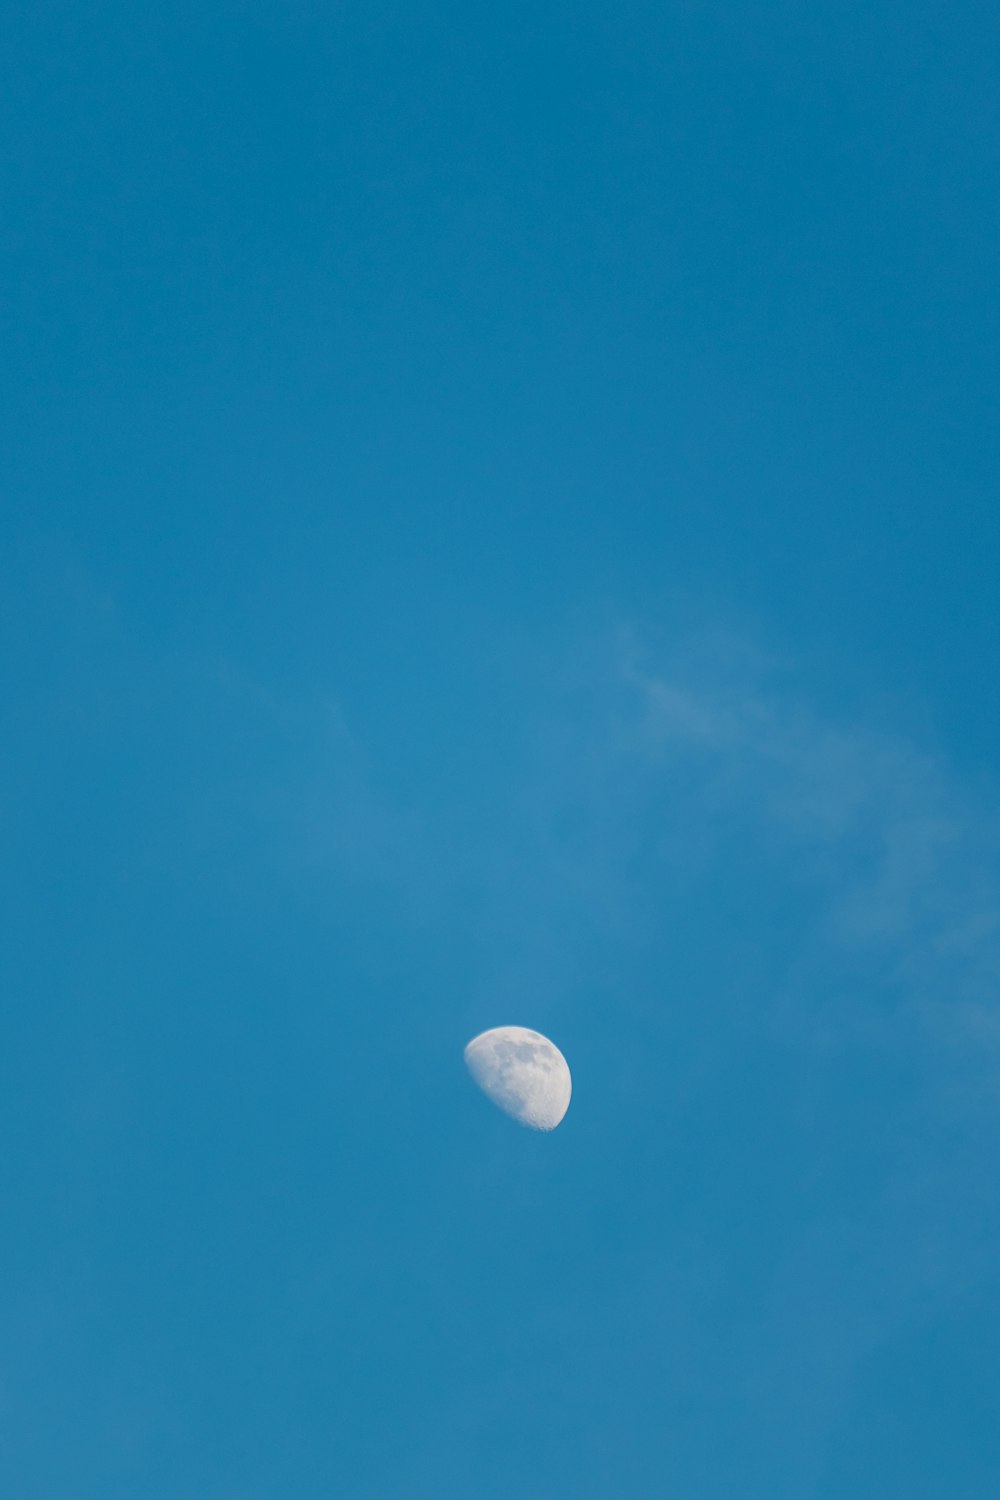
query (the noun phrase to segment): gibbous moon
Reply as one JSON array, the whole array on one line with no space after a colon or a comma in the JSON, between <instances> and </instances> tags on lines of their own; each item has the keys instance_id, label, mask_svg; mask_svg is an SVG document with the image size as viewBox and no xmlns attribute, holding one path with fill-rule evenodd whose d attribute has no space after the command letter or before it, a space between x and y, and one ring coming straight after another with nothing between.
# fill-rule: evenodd
<instances>
[{"instance_id":1,"label":"gibbous moon","mask_svg":"<svg viewBox=\"0 0 1000 1500\"><path fill-rule=\"evenodd\" d=\"M475 1082L497 1106L521 1124L539 1131L553 1131L562 1120L569 1106L572 1088L570 1071L563 1055L554 1044L538 1032L518 1026L504 1026L485 1031L471 1040L464 1050L465 1062Z\"/></svg>"}]
</instances>

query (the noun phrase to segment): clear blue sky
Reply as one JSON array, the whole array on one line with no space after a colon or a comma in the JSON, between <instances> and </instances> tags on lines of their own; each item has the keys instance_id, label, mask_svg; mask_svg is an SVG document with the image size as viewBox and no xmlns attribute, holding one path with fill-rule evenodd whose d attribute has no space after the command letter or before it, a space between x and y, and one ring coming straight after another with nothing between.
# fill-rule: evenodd
<instances>
[{"instance_id":1,"label":"clear blue sky","mask_svg":"<svg viewBox=\"0 0 1000 1500\"><path fill-rule=\"evenodd\" d=\"M4 13L1 65L0 860L0 1489L13 1500L576 1500L986 1500L1000 1474L1000 932L998 11L987 3L492 5L174 0L84 7L42 1ZM502 1023L551 1034L575 1074L571 1112L550 1138L521 1131L477 1094L461 1067L468 1037Z\"/></svg>"}]
</instances>

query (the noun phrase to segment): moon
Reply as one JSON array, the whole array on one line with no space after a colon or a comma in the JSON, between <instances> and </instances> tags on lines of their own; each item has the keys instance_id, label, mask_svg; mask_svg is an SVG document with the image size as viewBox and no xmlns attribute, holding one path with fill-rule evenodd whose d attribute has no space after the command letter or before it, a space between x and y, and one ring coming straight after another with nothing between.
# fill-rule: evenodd
<instances>
[{"instance_id":1,"label":"moon","mask_svg":"<svg viewBox=\"0 0 1000 1500\"><path fill-rule=\"evenodd\" d=\"M550 1132L560 1124L569 1106L572 1088L570 1070L563 1055L551 1041L536 1031L517 1026L503 1026L488 1030L474 1037L464 1049L465 1062L476 1084L502 1110L522 1125L537 1131Z\"/></svg>"}]
</instances>

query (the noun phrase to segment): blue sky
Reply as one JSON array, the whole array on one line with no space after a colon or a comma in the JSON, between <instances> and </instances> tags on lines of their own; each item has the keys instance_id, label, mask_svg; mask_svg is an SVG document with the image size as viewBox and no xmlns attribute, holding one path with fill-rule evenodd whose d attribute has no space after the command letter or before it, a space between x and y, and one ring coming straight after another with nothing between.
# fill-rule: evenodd
<instances>
[{"instance_id":1,"label":"blue sky","mask_svg":"<svg viewBox=\"0 0 1000 1500\"><path fill-rule=\"evenodd\" d=\"M997 13L987 5L532 6L207 4L35 6L3 18L0 574L2 896L0 1098L0 1484L20 1500L325 1500L670 1497L679 1500L984 1500L1000 1471L1000 1191L1000 705L998 699ZM575 1080L567 1121L549 1138L521 1131L478 1095L461 1068L465 1041L499 1023L541 1028L566 1052Z\"/></svg>"}]
</instances>

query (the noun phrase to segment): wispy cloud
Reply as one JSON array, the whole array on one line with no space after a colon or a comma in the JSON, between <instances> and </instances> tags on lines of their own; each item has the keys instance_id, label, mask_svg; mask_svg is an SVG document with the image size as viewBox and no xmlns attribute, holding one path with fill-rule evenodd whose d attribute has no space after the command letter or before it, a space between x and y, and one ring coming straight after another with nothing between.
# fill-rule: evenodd
<instances>
[{"instance_id":1,"label":"wispy cloud","mask_svg":"<svg viewBox=\"0 0 1000 1500\"><path fill-rule=\"evenodd\" d=\"M910 739L819 713L789 687L772 684L760 657L717 646L713 653L702 644L687 654L679 652L667 670L648 663L632 648L626 655L622 670L636 697L636 742L662 770L682 762L697 768L702 809L723 821L736 815L755 825L759 836L781 839L803 875L817 884L815 922L829 942L867 950L888 965L890 979L936 1026L947 1019L981 1041L1000 1034L1000 823L997 808L968 793L944 761Z\"/></svg>"},{"instance_id":2,"label":"wispy cloud","mask_svg":"<svg viewBox=\"0 0 1000 1500\"><path fill-rule=\"evenodd\" d=\"M555 1009L569 1004L580 981L671 923L671 888L715 883L736 854L747 866L766 862L771 882L795 893L801 918L773 999L792 1025L805 1029L819 1014L809 989L832 955L878 974L882 1008L958 1042L1000 1043L1000 808L965 788L945 760L902 733L894 734L817 708L788 664L731 637L702 635L656 651L633 634L575 644L526 694L509 753L483 767L463 763L458 746L441 746L454 763L456 792L415 785L405 803L379 783L376 761L347 712L320 697L315 710L281 711L289 774L267 792L268 820L277 819L304 866L395 890L400 916L413 918L427 934L460 922L479 969L470 982L487 1002L530 981ZM821 1022L828 1030L878 1024L870 1003L827 1008Z\"/></svg>"}]
</instances>

